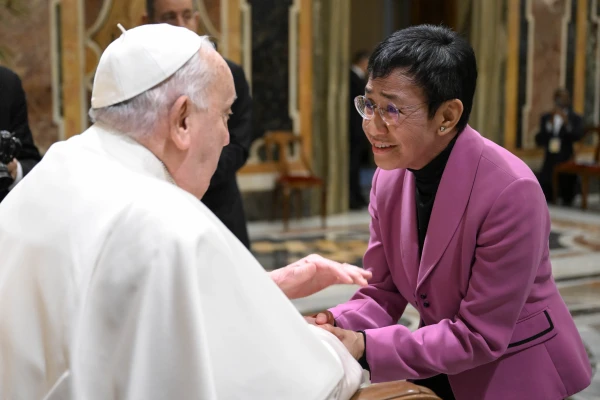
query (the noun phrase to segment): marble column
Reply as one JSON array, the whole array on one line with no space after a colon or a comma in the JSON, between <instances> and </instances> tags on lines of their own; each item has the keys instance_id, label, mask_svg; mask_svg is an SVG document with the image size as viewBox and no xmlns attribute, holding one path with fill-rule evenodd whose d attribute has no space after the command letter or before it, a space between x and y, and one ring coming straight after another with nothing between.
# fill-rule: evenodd
<instances>
[{"instance_id":1,"label":"marble column","mask_svg":"<svg viewBox=\"0 0 600 400\"><path fill-rule=\"evenodd\" d=\"M318 14L314 28L315 45L314 54L314 72L315 76L313 153L316 171L327 180L328 211L335 214L348 209L349 164L348 158L349 152L348 125L349 99L350 39L350 12L344 0L315 0L314 15Z\"/></svg>"}]
</instances>

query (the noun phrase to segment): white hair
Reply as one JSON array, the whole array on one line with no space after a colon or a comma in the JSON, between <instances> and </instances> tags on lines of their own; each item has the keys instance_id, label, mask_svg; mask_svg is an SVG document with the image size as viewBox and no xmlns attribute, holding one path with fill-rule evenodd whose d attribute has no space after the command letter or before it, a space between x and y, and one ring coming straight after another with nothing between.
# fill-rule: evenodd
<instances>
[{"instance_id":1,"label":"white hair","mask_svg":"<svg viewBox=\"0 0 600 400\"><path fill-rule=\"evenodd\" d=\"M214 46L207 36L203 35L200 50L174 74L166 80L133 98L117 104L97 109L91 108L89 114L92 122L106 125L123 133L136 138L141 138L152 133L159 122L167 113L169 109L180 96L187 96L196 107L207 108L207 93L215 76L214 67L200 54L204 51L215 51Z\"/></svg>"}]
</instances>

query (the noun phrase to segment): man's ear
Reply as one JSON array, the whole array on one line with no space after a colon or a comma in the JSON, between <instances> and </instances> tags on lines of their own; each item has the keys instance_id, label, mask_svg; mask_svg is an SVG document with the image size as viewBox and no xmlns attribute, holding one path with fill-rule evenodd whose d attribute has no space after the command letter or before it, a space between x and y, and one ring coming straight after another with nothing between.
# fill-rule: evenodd
<instances>
[{"instance_id":1,"label":"man's ear","mask_svg":"<svg viewBox=\"0 0 600 400\"><path fill-rule=\"evenodd\" d=\"M440 126L438 130L438 134L443 136L453 131L453 130L458 123L461 117L464 110L463 103L458 99L453 99L443 103L438 110L439 120L441 120Z\"/></svg>"},{"instance_id":2,"label":"man's ear","mask_svg":"<svg viewBox=\"0 0 600 400\"><path fill-rule=\"evenodd\" d=\"M180 96L171 107L168 114L169 130L169 138L178 149L183 150L187 150L191 143L191 132L189 124L189 118L192 111L192 104L190 100L187 96Z\"/></svg>"}]
</instances>

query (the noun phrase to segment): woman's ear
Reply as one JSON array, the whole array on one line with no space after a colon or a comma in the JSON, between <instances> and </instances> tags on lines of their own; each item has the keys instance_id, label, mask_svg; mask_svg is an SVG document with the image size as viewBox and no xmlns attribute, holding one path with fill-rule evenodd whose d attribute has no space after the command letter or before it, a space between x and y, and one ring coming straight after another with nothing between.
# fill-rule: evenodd
<instances>
[{"instance_id":1,"label":"woman's ear","mask_svg":"<svg viewBox=\"0 0 600 400\"><path fill-rule=\"evenodd\" d=\"M187 150L191 143L191 133L188 119L192 111L192 104L190 100L187 96L180 96L169 110L168 118L169 124L169 138L179 150Z\"/></svg>"},{"instance_id":2,"label":"woman's ear","mask_svg":"<svg viewBox=\"0 0 600 400\"><path fill-rule=\"evenodd\" d=\"M464 110L463 103L458 99L453 99L443 103L438 110L438 114L441 120L442 121L438 132L440 135L444 135L452 131L454 127L458 124Z\"/></svg>"}]
</instances>

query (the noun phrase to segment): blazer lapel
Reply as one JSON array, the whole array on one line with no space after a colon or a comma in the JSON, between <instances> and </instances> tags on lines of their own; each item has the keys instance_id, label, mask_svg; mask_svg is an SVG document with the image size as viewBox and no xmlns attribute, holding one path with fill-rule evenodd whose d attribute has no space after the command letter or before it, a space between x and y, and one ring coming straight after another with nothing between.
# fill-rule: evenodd
<instances>
[{"instance_id":1,"label":"blazer lapel","mask_svg":"<svg viewBox=\"0 0 600 400\"><path fill-rule=\"evenodd\" d=\"M411 281L413 286L415 284L419 267L419 249L418 240L417 217L415 194L415 180L412 173L406 171L404 175L403 187L401 199L400 222L401 232L400 236L401 240L401 253L405 272Z\"/></svg>"},{"instance_id":2,"label":"blazer lapel","mask_svg":"<svg viewBox=\"0 0 600 400\"><path fill-rule=\"evenodd\" d=\"M484 145L483 138L468 125L457 139L444 171L436 196L424 244L418 275L417 288L421 285L437 264L446 249L456 230L462 218L469 200Z\"/></svg>"}]
</instances>

